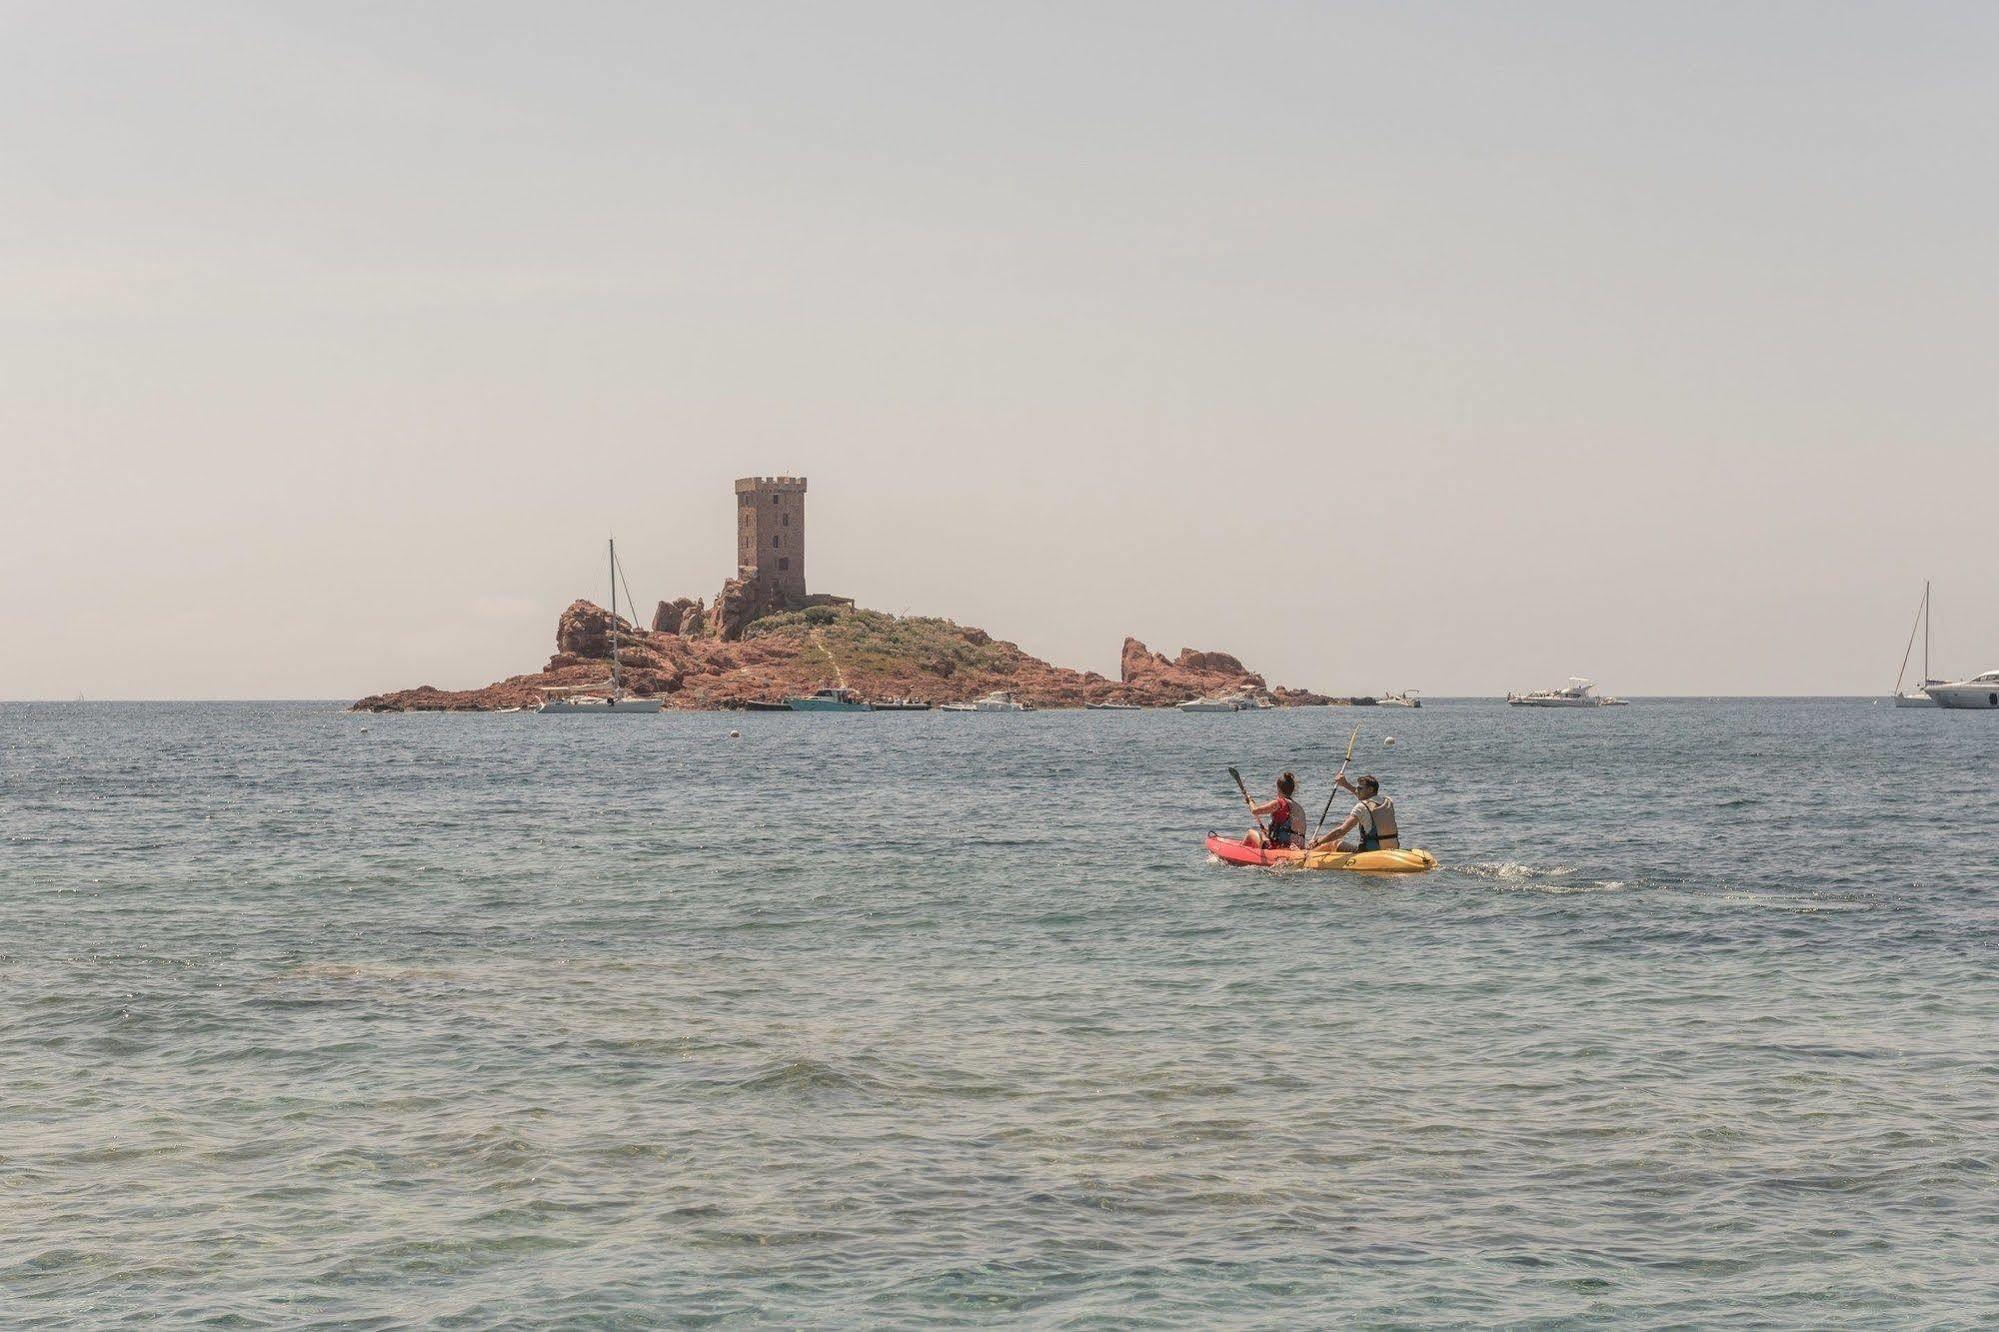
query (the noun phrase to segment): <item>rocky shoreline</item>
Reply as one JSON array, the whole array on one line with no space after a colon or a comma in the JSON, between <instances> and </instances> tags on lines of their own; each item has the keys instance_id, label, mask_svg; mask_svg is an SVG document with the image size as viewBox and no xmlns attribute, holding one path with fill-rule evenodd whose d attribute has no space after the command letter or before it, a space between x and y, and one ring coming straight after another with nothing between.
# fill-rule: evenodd
<instances>
[{"instance_id":1,"label":"rocky shoreline","mask_svg":"<svg viewBox=\"0 0 1999 1332\"><path fill-rule=\"evenodd\" d=\"M628 691L680 710L717 710L841 685L871 699L911 698L935 704L969 700L1000 689L1037 708L1079 708L1095 702L1167 706L1204 696L1248 693L1266 696L1279 706L1310 706L1342 701L1301 689L1274 687L1228 653L1187 650L1170 659L1130 637L1124 641L1119 679L1054 666L982 631L939 618L894 616L827 599L801 609L769 613L732 625L732 637L683 632L703 619L664 603L650 630L618 618L619 674ZM580 599L563 611L556 630L556 652L542 669L462 692L425 686L365 697L352 704L353 712L491 711L537 705L543 687L586 686L609 680L612 618L602 607Z\"/></svg>"}]
</instances>

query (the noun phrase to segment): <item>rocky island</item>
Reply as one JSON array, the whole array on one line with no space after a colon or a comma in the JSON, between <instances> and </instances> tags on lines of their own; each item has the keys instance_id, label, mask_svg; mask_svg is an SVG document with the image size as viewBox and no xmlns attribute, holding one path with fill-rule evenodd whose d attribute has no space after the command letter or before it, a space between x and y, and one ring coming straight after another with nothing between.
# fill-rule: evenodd
<instances>
[{"instance_id":1,"label":"rocky island","mask_svg":"<svg viewBox=\"0 0 1999 1332\"><path fill-rule=\"evenodd\" d=\"M658 604L649 628L616 617L617 666L622 685L633 695L662 698L666 708L719 709L844 686L869 699L910 698L933 704L969 700L1000 689L1037 708L1081 707L1094 703L1166 706L1209 695L1258 694L1283 707L1335 701L1305 690L1272 687L1228 653L1184 650L1174 659L1152 652L1134 638L1124 640L1119 679L1054 666L980 630L940 618L892 615L860 608L847 598L808 594L804 579L804 478L756 477L737 481L738 567L711 604L686 597ZM510 677L479 689L450 691L425 686L362 698L354 711L476 711L535 706L546 689L586 687L609 683L614 636L612 612L579 599L562 612L556 628L555 653L540 671Z\"/></svg>"},{"instance_id":2,"label":"rocky island","mask_svg":"<svg viewBox=\"0 0 1999 1332\"><path fill-rule=\"evenodd\" d=\"M1046 709L1108 702L1162 706L1213 694L1264 693L1279 705L1323 704L1332 700L1307 691L1269 686L1229 653L1184 650L1174 659L1150 651L1136 639L1125 639L1119 679L1054 666L980 630L929 617L901 617L835 603L759 617L736 639L637 628L619 616L619 668L624 684L634 695L662 697L669 709L717 709L843 685L868 698L908 697L934 703L973 699L997 689L1011 690L1020 701ZM579 599L562 612L556 633L556 651L542 670L501 680L478 690L448 691L427 686L364 698L352 705L355 711L476 711L536 705L543 687L592 685L609 679L612 616L599 605Z\"/></svg>"}]
</instances>

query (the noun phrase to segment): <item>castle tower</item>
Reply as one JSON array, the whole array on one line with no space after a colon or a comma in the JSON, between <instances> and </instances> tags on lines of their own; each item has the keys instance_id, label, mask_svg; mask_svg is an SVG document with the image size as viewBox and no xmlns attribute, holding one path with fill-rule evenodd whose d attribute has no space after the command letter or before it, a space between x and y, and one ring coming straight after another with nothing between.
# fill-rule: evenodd
<instances>
[{"instance_id":1,"label":"castle tower","mask_svg":"<svg viewBox=\"0 0 1999 1332\"><path fill-rule=\"evenodd\" d=\"M738 506L738 579L760 583L787 602L803 600L806 595L804 524L804 495L807 483L803 477L748 477L735 481Z\"/></svg>"}]
</instances>

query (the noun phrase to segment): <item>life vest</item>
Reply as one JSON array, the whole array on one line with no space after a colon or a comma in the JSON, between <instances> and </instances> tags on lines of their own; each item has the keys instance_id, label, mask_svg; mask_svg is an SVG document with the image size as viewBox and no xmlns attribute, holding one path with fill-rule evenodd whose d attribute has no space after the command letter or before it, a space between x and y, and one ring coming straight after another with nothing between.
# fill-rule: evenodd
<instances>
[{"instance_id":1,"label":"life vest","mask_svg":"<svg viewBox=\"0 0 1999 1332\"><path fill-rule=\"evenodd\" d=\"M1282 847L1290 845L1301 836L1302 830L1297 825L1297 807L1293 801L1280 795L1276 800L1277 808L1271 813L1271 844Z\"/></svg>"},{"instance_id":2,"label":"life vest","mask_svg":"<svg viewBox=\"0 0 1999 1332\"><path fill-rule=\"evenodd\" d=\"M1398 827L1392 801L1389 797L1378 795L1355 805L1354 812L1360 835L1359 851L1368 851L1400 848Z\"/></svg>"}]
</instances>

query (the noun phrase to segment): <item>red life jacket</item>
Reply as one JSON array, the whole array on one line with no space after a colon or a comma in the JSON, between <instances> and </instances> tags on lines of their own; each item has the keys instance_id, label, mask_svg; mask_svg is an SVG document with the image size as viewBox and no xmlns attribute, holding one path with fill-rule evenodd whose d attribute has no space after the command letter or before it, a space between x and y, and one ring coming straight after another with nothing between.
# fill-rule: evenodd
<instances>
[{"instance_id":1,"label":"red life jacket","mask_svg":"<svg viewBox=\"0 0 1999 1332\"><path fill-rule=\"evenodd\" d=\"M1297 808L1290 799L1279 794L1271 818L1271 834L1273 842L1279 845L1287 845L1302 836L1303 830L1294 823Z\"/></svg>"}]
</instances>

